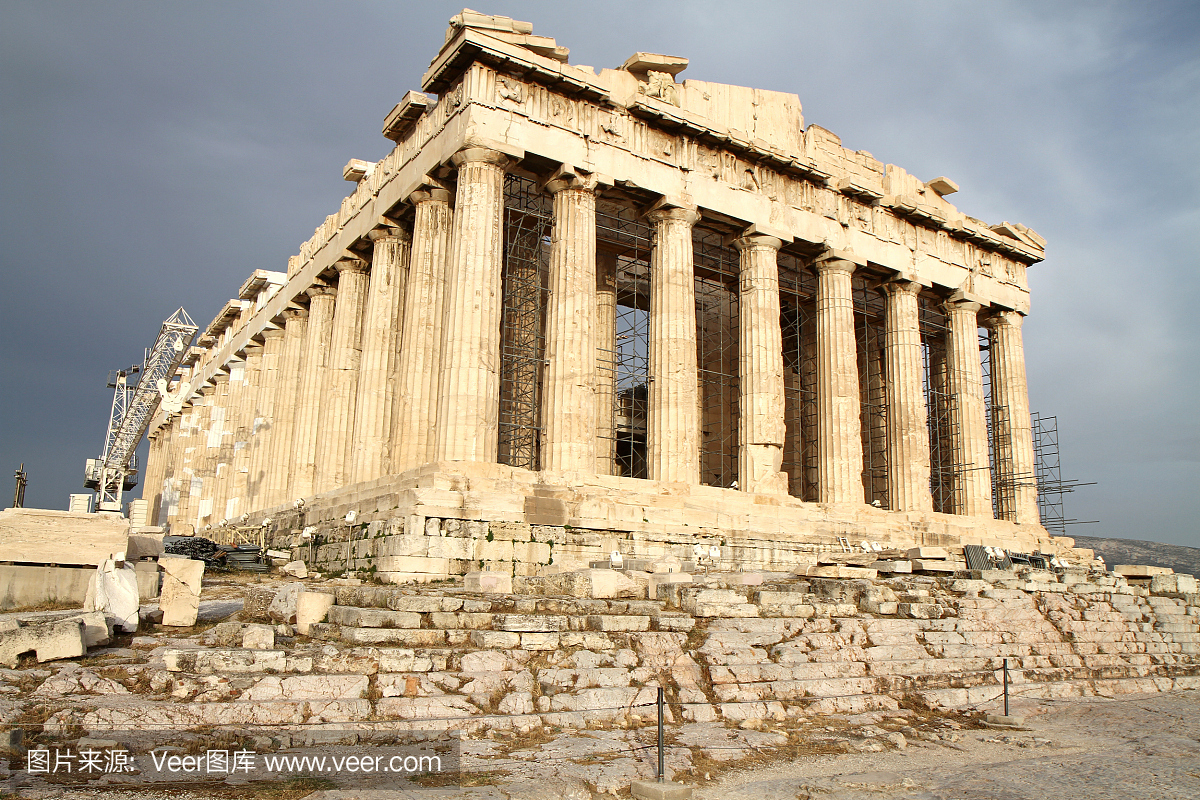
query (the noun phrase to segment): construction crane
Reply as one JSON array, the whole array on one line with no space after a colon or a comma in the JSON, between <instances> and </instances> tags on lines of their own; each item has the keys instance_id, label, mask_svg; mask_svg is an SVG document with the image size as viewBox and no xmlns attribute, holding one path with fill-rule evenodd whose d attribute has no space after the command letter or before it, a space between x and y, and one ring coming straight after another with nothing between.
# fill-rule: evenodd
<instances>
[{"instance_id":1,"label":"construction crane","mask_svg":"<svg viewBox=\"0 0 1200 800\"><path fill-rule=\"evenodd\" d=\"M103 452L98 459L88 459L85 466L84 488L95 490L97 495L96 510L121 512L122 508L122 493L137 485L138 468L135 452L172 378L176 373L198 328L182 306L164 321L153 347L147 352L143 363L109 373L108 387L115 389ZM137 379L131 383L130 378L136 375Z\"/></svg>"}]
</instances>

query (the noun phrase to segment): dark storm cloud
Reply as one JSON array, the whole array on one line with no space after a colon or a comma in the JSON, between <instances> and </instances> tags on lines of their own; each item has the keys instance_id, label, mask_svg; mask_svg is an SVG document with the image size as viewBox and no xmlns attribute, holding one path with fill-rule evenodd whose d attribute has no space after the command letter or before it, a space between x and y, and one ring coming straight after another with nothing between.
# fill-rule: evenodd
<instances>
[{"instance_id":1,"label":"dark storm cloud","mask_svg":"<svg viewBox=\"0 0 1200 800\"><path fill-rule=\"evenodd\" d=\"M494 3L479 10L519 17L572 49L572 62L615 67L636 49L684 55L692 60L683 76L797 93L807 120L838 133L847 147L866 150L925 179L947 174L963 187L952 199L961 210L993 223L1005 219L1027 224L1049 239L1048 260L1029 269L1034 308L1024 328L1032 406L1059 417L1065 475L1101 482L1068 499L1070 515L1104 521L1084 532L1200 545L1194 510L1200 475L1196 301L1200 168L1200 50L1197 9L1191 4L703 3ZM138 360L165 316L181 303L204 325L254 268L280 269L345 194L340 169L350 157L378 159L388 148L378 131L385 113L420 77L439 46L454 3L0 3L0 233L0 270L0 470L26 463L31 475L27 504L61 508L80 485L82 462L100 449L109 395L103 384L106 371Z\"/></svg>"}]
</instances>

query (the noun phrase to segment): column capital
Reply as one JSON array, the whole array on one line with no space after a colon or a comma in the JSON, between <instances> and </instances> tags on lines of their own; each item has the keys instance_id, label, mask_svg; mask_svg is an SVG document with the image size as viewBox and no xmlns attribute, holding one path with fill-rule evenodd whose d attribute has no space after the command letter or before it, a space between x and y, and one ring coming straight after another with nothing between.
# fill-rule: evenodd
<instances>
[{"instance_id":1,"label":"column capital","mask_svg":"<svg viewBox=\"0 0 1200 800\"><path fill-rule=\"evenodd\" d=\"M952 297L943 302L943 308L948 312L962 312L978 314L983 305L975 301Z\"/></svg>"},{"instance_id":2,"label":"column capital","mask_svg":"<svg viewBox=\"0 0 1200 800\"><path fill-rule=\"evenodd\" d=\"M410 193L407 200L415 206L421 203L432 201L449 203L452 196L451 190L440 181L426 174L419 182L415 190Z\"/></svg>"},{"instance_id":3,"label":"column capital","mask_svg":"<svg viewBox=\"0 0 1200 800\"><path fill-rule=\"evenodd\" d=\"M506 154L489 148L479 147L467 147L457 152L451 157L451 161L457 168L469 163L486 163L506 170L512 163L512 158Z\"/></svg>"},{"instance_id":4,"label":"column capital","mask_svg":"<svg viewBox=\"0 0 1200 800\"><path fill-rule=\"evenodd\" d=\"M304 293L310 298L323 297L334 297L336 294L336 288L329 285L317 285L307 288Z\"/></svg>"},{"instance_id":5,"label":"column capital","mask_svg":"<svg viewBox=\"0 0 1200 800\"><path fill-rule=\"evenodd\" d=\"M880 286L880 290L889 296L896 295L906 295L917 296L923 288L918 282L900 278L884 281Z\"/></svg>"},{"instance_id":6,"label":"column capital","mask_svg":"<svg viewBox=\"0 0 1200 800\"><path fill-rule=\"evenodd\" d=\"M990 329L1007 326L1019 328L1023 325L1024 316L1017 311L1007 310L995 310L985 318L984 325Z\"/></svg>"},{"instance_id":7,"label":"column capital","mask_svg":"<svg viewBox=\"0 0 1200 800\"><path fill-rule=\"evenodd\" d=\"M407 231L402 228L394 227L381 227L374 229L368 233L368 238L373 242L377 242L381 240L395 239L406 243L411 241L411 236Z\"/></svg>"},{"instance_id":8,"label":"column capital","mask_svg":"<svg viewBox=\"0 0 1200 800\"><path fill-rule=\"evenodd\" d=\"M562 164L550 177L543 182L541 187L544 191L554 194L564 190L571 189L590 192L595 192L602 185L612 185L612 179L598 174L578 171L569 164Z\"/></svg>"},{"instance_id":9,"label":"column capital","mask_svg":"<svg viewBox=\"0 0 1200 800\"><path fill-rule=\"evenodd\" d=\"M264 350L264 345L256 343L250 343L245 346L242 351L245 355L247 360L253 357L261 356Z\"/></svg>"},{"instance_id":10,"label":"column capital","mask_svg":"<svg viewBox=\"0 0 1200 800\"><path fill-rule=\"evenodd\" d=\"M663 197L652 205L646 213L647 218L654 223L670 220L682 221L690 227L696 224L701 217L697 206Z\"/></svg>"},{"instance_id":11,"label":"column capital","mask_svg":"<svg viewBox=\"0 0 1200 800\"><path fill-rule=\"evenodd\" d=\"M262 331L261 335L265 341L280 338L284 336L286 332L283 328L269 328Z\"/></svg>"},{"instance_id":12,"label":"column capital","mask_svg":"<svg viewBox=\"0 0 1200 800\"><path fill-rule=\"evenodd\" d=\"M769 249L777 252L782 246L782 240L776 237L758 233L748 232L731 240L731 244L739 251L758 249Z\"/></svg>"},{"instance_id":13,"label":"column capital","mask_svg":"<svg viewBox=\"0 0 1200 800\"><path fill-rule=\"evenodd\" d=\"M417 190L409 194L408 201L414 205L429 202L435 202L449 204L452 194L448 189L429 186Z\"/></svg>"},{"instance_id":14,"label":"column capital","mask_svg":"<svg viewBox=\"0 0 1200 800\"><path fill-rule=\"evenodd\" d=\"M812 268L818 275L824 273L839 273L852 274L858 266L852 261L840 258L826 258L828 259L819 260L814 263Z\"/></svg>"},{"instance_id":15,"label":"column capital","mask_svg":"<svg viewBox=\"0 0 1200 800\"><path fill-rule=\"evenodd\" d=\"M212 380L214 384L218 386L228 382L230 378L229 372L219 371L213 375Z\"/></svg>"},{"instance_id":16,"label":"column capital","mask_svg":"<svg viewBox=\"0 0 1200 800\"><path fill-rule=\"evenodd\" d=\"M368 262L358 259L341 259L333 265L339 274L346 272L355 273L359 273L366 272L369 268Z\"/></svg>"}]
</instances>

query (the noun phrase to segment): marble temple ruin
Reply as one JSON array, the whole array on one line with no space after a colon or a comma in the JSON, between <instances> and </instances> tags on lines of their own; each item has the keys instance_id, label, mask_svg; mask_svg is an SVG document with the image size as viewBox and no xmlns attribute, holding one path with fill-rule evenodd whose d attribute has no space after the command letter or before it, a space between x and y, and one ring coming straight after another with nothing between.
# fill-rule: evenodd
<instances>
[{"instance_id":1,"label":"marble temple ruin","mask_svg":"<svg viewBox=\"0 0 1200 800\"><path fill-rule=\"evenodd\" d=\"M153 423L144 485L152 522L174 533L255 537L320 564L370 570L385 581L430 580L481 568L527 575L610 557L693 559L698 551L729 568L786 568L848 540L897 547L978 544L1054 554L1072 546L1040 526L1021 328L1030 305L1026 268L1044 259L1044 239L1022 224L980 222L946 200L958 187L945 176L924 181L804 121L797 95L679 78L688 59L638 51L616 69L568 64L568 50L523 22L465 11L452 20L445 42L420 82L386 116L382 132L395 146L377 163L351 159L342 173L355 187L281 271L256 270L196 340Z\"/></svg>"}]
</instances>

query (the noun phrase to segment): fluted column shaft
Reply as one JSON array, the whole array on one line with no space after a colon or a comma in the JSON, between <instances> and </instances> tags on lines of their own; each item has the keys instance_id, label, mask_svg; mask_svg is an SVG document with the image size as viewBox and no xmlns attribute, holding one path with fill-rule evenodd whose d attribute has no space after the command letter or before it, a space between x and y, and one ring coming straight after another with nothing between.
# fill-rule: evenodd
<instances>
[{"instance_id":1,"label":"fluted column shaft","mask_svg":"<svg viewBox=\"0 0 1200 800\"><path fill-rule=\"evenodd\" d=\"M368 284L367 265L363 260L341 260L335 265L339 273L337 294L330 343L324 393L319 414L314 491L319 493L350 484L351 450L361 352L362 324Z\"/></svg>"},{"instance_id":2,"label":"fluted column shaft","mask_svg":"<svg viewBox=\"0 0 1200 800\"><path fill-rule=\"evenodd\" d=\"M972 517L993 518L991 474L989 469L988 434L981 359L979 354L978 315L980 304L967 301L951 301L944 304L948 321L947 346L947 390L949 397L951 419L952 491L955 513Z\"/></svg>"},{"instance_id":3,"label":"fluted column shaft","mask_svg":"<svg viewBox=\"0 0 1200 800\"><path fill-rule=\"evenodd\" d=\"M788 476L781 471L785 433L783 360L777 256L782 243L778 238L760 235L748 235L735 240L734 245L739 251L739 410L739 488L744 492L788 494Z\"/></svg>"},{"instance_id":4,"label":"fluted column shaft","mask_svg":"<svg viewBox=\"0 0 1200 800\"><path fill-rule=\"evenodd\" d=\"M1002 506L1000 516L1022 524L1037 524L1041 521L1038 508L1033 445L1021 327L1024 317L1015 311L998 311L986 321L990 332L991 376L993 405L996 411L993 423L994 446Z\"/></svg>"},{"instance_id":5,"label":"fluted column shaft","mask_svg":"<svg viewBox=\"0 0 1200 800\"><path fill-rule=\"evenodd\" d=\"M543 387L541 464L544 469L594 474L596 463L596 351L595 328L596 296L596 267L595 182L572 176L549 181L546 188L553 193L554 224L549 267L549 294L547 310L546 368Z\"/></svg>"},{"instance_id":6,"label":"fluted column shaft","mask_svg":"<svg viewBox=\"0 0 1200 800\"><path fill-rule=\"evenodd\" d=\"M332 287L321 286L305 290L310 298L308 325L304 343L304 351L299 371L300 379L295 417L287 499L303 498L314 494L317 442L319 434L318 426L325 387L336 291Z\"/></svg>"},{"instance_id":7,"label":"fluted column shaft","mask_svg":"<svg viewBox=\"0 0 1200 800\"><path fill-rule=\"evenodd\" d=\"M271 452L276 433L275 422L277 396L280 392L280 371L286 331L280 328L270 328L263 331L264 344L257 400L250 432L246 511L260 510L269 507L268 490Z\"/></svg>"},{"instance_id":8,"label":"fluted column shaft","mask_svg":"<svg viewBox=\"0 0 1200 800\"><path fill-rule=\"evenodd\" d=\"M199 388L191 403L190 419L187 432L181 444L183 455L180 476L179 504L176 520L180 533L185 535L196 528L198 509L203 486L202 473L208 425L214 388L211 384Z\"/></svg>"},{"instance_id":9,"label":"fluted column shaft","mask_svg":"<svg viewBox=\"0 0 1200 800\"><path fill-rule=\"evenodd\" d=\"M388 470L395 475L435 459L435 434L438 409L447 261L450 249L452 216L449 204L450 194L446 189L426 188L409 196L415 208L412 249L405 293L402 327L397 358L388 461Z\"/></svg>"},{"instance_id":10,"label":"fluted column shaft","mask_svg":"<svg viewBox=\"0 0 1200 800\"><path fill-rule=\"evenodd\" d=\"M308 327L308 308L290 308L285 311L285 331L279 369L278 385L274 409L270 449L265 467L266 497L261 506L268 509L295 497L289 494L293 452L295 439L295 425L302 381L302 366Z\"/></svg>"},{"instance_id":11,"label":"fluted column shaft","mask_svg":"<svg viewBox=\"0 0 1200 800\"><path fill-rule=\"evenodd\" d=\"M860 403L852 287L853 262L832 259L818 262L814 267L818 277L816 316L818 356L817 372L818 500L824 503L864 503L864 498Z\"/></svg>"},{"instance_id":12,"label":"fluted column shaft","mask_svg":"<svg viewBox=\"0 0 1200 800\"><path fill-rule=\"evenodd\" d=\"M225 367L231 372L219 372L214 377L216 387L206 448L206 484L201 506L201 517L206 524L218 524L224 517L224 503L228 492L232 462L234 413L233 414L234 386L241 386L242 362L236 362ZM237 373L237 380L232 379L234 369Z\"/></svg>"},{"instance_id":13,"label":"fluted column shaft","mask_svg":"<svg viewBox=\"0 0 1200 800\"><path fill-rule=\"evenodd\" d=\"M655 239L651 257L649 335L649 369L651 378L647 426L647 467L650 480L699 484L699 400L692 228L700 217L695 209L666 207L652 212L649 217L655 227Z\"/></svg>"},{"instance_id":14,"label":"fluted column shaft","mask_svg":"<svg viewBox=\"0 0 1200 800\"><path fill-rule=\"evenodd\" d=\"M408 233L396 228L373 230L369 235L374 244L361 340L361 357L350 454L353 464L350 483L373 480L385 474L385 461L389 448L392 403L395 386L395 372L402 326L403 304L409 267L410 239Z\"/></svg>"},{"instance_id":15,"label":"fluted column shaft","mask_svg":"<svg viewBox=\"0 0 1200 800\"><path fill-rule=\"evenodd\" d=\"M885 316L885 390L887 417L888 498L891 510L914 511L931 511L933 507L930 480L930 456L928 422L923 380L924 364L920 333L918 296L921 286L908 280L885 283L883 289L887 297Z\"/></svg>"},{"instance_id":16,"label":"fluted column shaft","mask_svg":"<svg viewBox=\"0 0 1200 800\"><path fill-rule=\"evenodd\" d=\"M614 409L617 381L617 362L616 329L617 313L616 290L616 254L609 252L599 252L596 260L597 268L595 331L597 368L596 374L596 474L605 475L613 474L615 470L616 442Z\"/></svg>"},{"instance_id":17,"label":"fluted column shaft","mask_svg":"<svg viewBox=\"0 0 1200 800\"><path fill-rule=\"evenodd\" d=\"M161 502L162 494L162 479L164 456L164 441L169 427L165 425L147 435L149 444L145 468L143 472L142 485L142 498L147 501L147 524L154 525L158 516L158 508Z\"/></svg>"},{"instance_id":18,"label":"fluted column shaft","mask_svg":"<svg viewBox=\"0 0 1200 800\"><path fill-rule=\"evenodd\" d=\"M236 415L236 427L232 471L229 494L226 501L225 518L233 520L252 509L249 503L249 488L252 439L256 421L258 401L261 390L264 346L260 345L250 345L245 348L245 362L241 394L234 408Z\"/></svg>"},{"instance_id":19,"label":"fluted column shaft","mask_svg":"<svg viewBox=\"0 0 1200 800\"><path fill-rule=\"evenodd\" d=\"M447 272L436 446L436 460L497 461L498 447L501 292L503 255L503 185L508 158L499 152L472 147L453 156L458 173L452 240Z\"/></svg>"}]
</instances>

